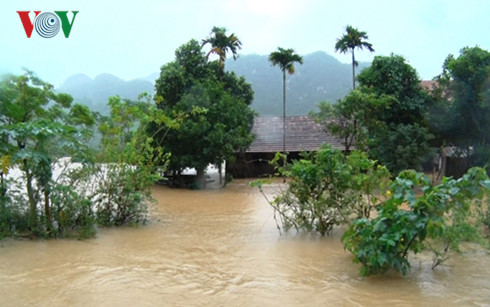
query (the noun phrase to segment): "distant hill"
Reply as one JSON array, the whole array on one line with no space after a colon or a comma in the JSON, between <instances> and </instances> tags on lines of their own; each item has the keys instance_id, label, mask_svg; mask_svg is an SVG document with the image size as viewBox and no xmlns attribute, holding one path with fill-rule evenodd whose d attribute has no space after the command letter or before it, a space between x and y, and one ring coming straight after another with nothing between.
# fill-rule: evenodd
<instances>
[{"instance_id":1,"label":"distant hill","mask_svg":"<svg viewBox=\"0 0 490 307\"><path fill-rule=\"evenodd\" d=\"M305 115L316 108L317 104L322 101L335 102L346 95L352 88L351 64L344 64L324 52L320 51L303 56L304 65L295 65L296 70L294 74L287 76L287 115ZM248 82L252 84L255 94L252 106L257 112L264 116L282 115L282 73L278 67L272 66L266 55L246 55L240 57L235 61L228 59L226 63L226 69L234 72L238 75L243 75ZM364 68L370 63L360 63L355 72L359 72Z\"/></svg>"},{"instance_id":2,"label":"distant hill","mask_svg":"<svg viewBox=\"0 0 490 307\"><path fill-rule=\"evenodd\" d=\"M317 52L303 56L304 65L296 65L296 73L287 76L287 115L304 115L315 109L317 104L322 101L334 102L343 97L351 90L352 83L351 78L351 64L343 64L324 52ZM129 99L135 99L142 92L154 93L154 82L160 74L155 72L146 77L129 81L125 81L111 74L100 74L93 79L83 74L79 74L69 77L57 90L61 92L66 92L72 95L75 101L88 105L93 110L107 114L108 110L107 103L109 96L117 95ZM229 58L226 63L226 69L246 78L247 82L251 83L255 93L254 100L252 107L263 116L282 115L282 73L278 67L273 67L268 60L268 55L242 55L235 61ZM369 63L360 63L356 71L358 72L369 65Z\"/></svg>"},{"instance_id":3,"label":"distant hill","mask_svg":"<svg viewBox=\"0 0 490 307\"><path fill-rule=\"evenodd\" d=\"M144 79L137 79L129 81L125 81L111 74L100 74L93 79L83 74L77 74L69 77L59 88L55 89L60 92L66 92L73 96L75 102L78 102L89 106L92 110L107 114L109 111L107 104L109 97L118 95L127 99L137 99L138 95L143 92L153 93L154 89L154 82Z\"/></svg>"}]
</instances>

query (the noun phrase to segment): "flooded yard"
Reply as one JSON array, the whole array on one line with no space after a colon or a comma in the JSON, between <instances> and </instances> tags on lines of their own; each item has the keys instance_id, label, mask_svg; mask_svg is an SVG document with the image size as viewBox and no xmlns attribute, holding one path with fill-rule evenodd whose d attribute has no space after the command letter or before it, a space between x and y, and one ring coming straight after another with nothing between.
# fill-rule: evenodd
<instances>
[{"instance_id":1,"label":"flooded yard","mask_svg":"<svg viewBox=\"0 0 490 307\"><path fill-rule=\"evenodd\" d=\"M485 306L490 304L490 257L485 252L469 248L463 255L455 255L444 265L432 271L430 254L412 257L412 270L404 277L396 273L366 278L360 277L358 265L352 263L352 255L344 250L340 242L341 230L328 237L291 233L280 236L277 230L271 209L257 189L250 188L247 181L235 181L223 189L202 191L178 190L159 186L153 187L153 196L158 202L150 206L150 222L147 226L106 229L99 229L96 239L81 241L72 240L26 241L7 240L0 242L0 294L2 306L181 306L198 305L227 306L329 306L333 305L364 306L390 305L405 306Z\"/></svg>"}]
</instances>

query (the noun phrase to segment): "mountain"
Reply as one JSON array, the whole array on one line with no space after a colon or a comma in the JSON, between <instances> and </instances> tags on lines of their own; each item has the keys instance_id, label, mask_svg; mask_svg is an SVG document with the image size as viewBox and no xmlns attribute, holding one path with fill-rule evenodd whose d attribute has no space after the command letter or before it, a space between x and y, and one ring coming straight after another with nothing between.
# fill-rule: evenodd
<instances>
[{"instance_id":1,"label":"mountain","mask_svg":"<svg viewBox=\"0 0 490 307\"><path fill-rule=\"evenodd\" d=\"M77 74L72 76L71 76L56 90L60 92L66 92L73 96L75 102L81 103L89 106L94 111L98 111L104 114L108 114L109 110L107 103L109 97L118 95L123 98L135 100L141 92L153 93L154 89L154 82L144 79L145 78L125 81L111 74L102 74L98 75L93 79L83 74Z\"/></svg>"},{"instance_id":2,"label":"mountain","mask_svg":"<svg viewBox=\"0 0 490 307\"><path fill-rule=\"evenodd\" d=\"M346 95L351 89L352 84L351 75L351 64L344 64L324 52L317 52L303 56L304 65L296 65L296 73L287 76L287 115L304 115L315 109L318 103L322 101L335 102ZM109 110L107 106L108 97L117 95L129 99L136 99L139 94L143 92L153 93L155 80L159 77L159 73L153 73L145 77L129 81L125 81L111 74L100 74L93 79L83 74L78 74L70 77L56 90L71 94L76 102L86 104L93 110L107 114ZM268 60L268 55L242 55L235 61L229 58L226 62L226 69L234 72L239 76L244 76L247 82L251 83L255 94L252 106L261 116L275 116L282 115L282 73L278 67L273 67ZM359 72L370 63L360 63L356 71Z\"/></svg>"},{"instance_id":3,"label":"mountain","mask_svg":"<svg viewBox=\"0 0 490 307\"><path fill-rule=\"evenodd\" d=\"M293 75L287 75L287 88L286 92L287 106L287 115L304 115L316 109L317 104L322 101L335 102L346 95L352 88L351 64L343 64L324 52L320 51L303 56L304 65L295 65L296 70ZM238 76L243 75L247 81L252 84L255 94L252 106L258 113L264 116L273 116L282 115L283 98L282 93L282 71L277 67L272 66L268 60L268 56L254 55L241 56L235 61L228 59L226 63L226 69L235 72ZM355 72L359 72L364 68L370 63L360 63Z\"/></svg>"}]
</instances>

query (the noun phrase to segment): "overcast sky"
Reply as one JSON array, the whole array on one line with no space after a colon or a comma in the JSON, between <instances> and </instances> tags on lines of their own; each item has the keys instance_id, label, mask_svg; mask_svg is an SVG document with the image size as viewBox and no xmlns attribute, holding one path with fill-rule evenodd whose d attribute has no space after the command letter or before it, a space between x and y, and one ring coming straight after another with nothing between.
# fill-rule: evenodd
<instances>
[{"instance_id":1,"label":"overcast sky","mask_svg":"<svg viewBox=\"0 0 490 307\"><path fill-rule=\"evenodd\" d=\"M112 73L126 80L142 77L158 71L163 64L173 60L175 49L192 38L200 40L206 37L213 26L222 26L234 33L242 40L243 47L239 54L258 54L267 55L278 47L293 48L302 55L321 50L331 54L344 63L350 63L350 55L336 54L333 46L349 24L366 32L376 52L360 51L356 53L358 61L371 61L375 55L388 55L392 53L403 55L417 71L422 79L430 79L440 73L443 61L449 53L457 55L462 47L477 45L490 51L490 0L352 0L348 1L312 0L200 0L161 1L141 0L134 1L52 0L37 1L0 0L0 73L22 73L21 67L25 67L35 72L46 81L59 86L69 75L83 72L92 78L101 73ZM78 11L70 36L66 39L62 32L50 39L41 38L34 29L31 38L27 38L17 11Z\"/></svg>"}]
</instances>

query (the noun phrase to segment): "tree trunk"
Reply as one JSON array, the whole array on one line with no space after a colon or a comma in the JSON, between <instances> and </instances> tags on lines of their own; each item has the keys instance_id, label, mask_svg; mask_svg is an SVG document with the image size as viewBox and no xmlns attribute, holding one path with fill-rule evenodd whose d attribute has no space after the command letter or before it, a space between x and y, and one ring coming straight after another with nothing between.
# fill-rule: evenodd
<instances>
[{"instance_id":1,"label":"tree trunk","mask_svg":"<svg viewBox=\"0 0 490 307\"><path fill-rule=\"evenodd\" d=\"M4 215L6 208L6 201L5 199L7 190L5 181L4 180L4 175L2 171L0 171L0 219L1 219L6 215Z\"/></svg>"},{"instance_id":2,"label":"tree trunk","mask_svg":"<svg viewBox=\"0 0 490 307\"><path fill-rule=\"evenodd\" d=\"M286 73L284 69L283 71L283 148L284 161L283 163L285 167L287 161L286 154ZM286 178L284 176L283 182L287 181L286 180Z\"/></svg>"},{"instance_id":3,"label":"tree trunk","mask_svg":"<svg viewBox=\"0 0 490 307\"><path fill-rule=\"evenodd\" d=\"M46 226L47 233L51 235L53 230L52 221L52 216L50 207L49 192L48 187L45 187L44 190L44 198L45 206Z\"/></svg>"},{"instance_id":4,"label":"tree trunk","mask_svg":"<svg viewBox=\"0 0 490 307\"><path fill-rule=\"evenodd\" d=\"M219 174L219 184L221 188L222 186L222 165L220 162L218 170Z\"/></svg>"},{"instance_id":5,"label":"tree trunk","mask_svg":"<svg viewBox=\"0 0 490 307\"><path fill-rule=\"evenodd\" d=\"M355 91L355 65L356 65L354 53L354 49L352 49L352 76L353 88Z\"/></svg>"},{"instance_id":6,"label":"tree trunk","mask_svg":"<svg viewBox=\"0 0 490 307\"><path fill-rule=\"evenodd\" d=\"M2 198L6 196L6 188L4 180L4 174L1 170L0 172L0 198Z\"/></svg>"},{"instance_id":7,"label":"tree trunk","mask_svg":"<svg viewBox=\"0 0 490 307\"><path fill-rule=\"evenodd\" d=\"M438 180L443 177L446 176L447 158L446 151L444 147L442 147L440 151L440 163L439 172L437 177L436 180Z\"/></svg>"},{"instance_id":8,"label":"tree trunk","mask_svg":"<svg viewBox=\"0 0 490 307\"><path fill-rule=\"evenodd\" d=\"M204 169L196 169L197 177L195 183L195 187L200 190L206 188L205 171Z\"/></svg>"},{"instance_id":9,"label":"tree trunk","mask_svg":"<svg viewBox=\"0 0 490 307\"><path fill-rule=\"evenodd\" d=\"M284 69L283 71L283 153L285 156L286 152L286 74Z\"/></svg>"},{"instance_id":10,"label":"tree trunk","mask_svg":"<svg viewBox=\"0 0 490 307\"><path fill-rule=\"evenodd\" d=\"M34 198L34 194L32 186L32 175L29 170L27 166L27 161L24 161L24 164L26 176L26 187L30 208L29 219L28 224L29 222L29 229L33 232L37 232L37 214L36 201Z\"/></svg>"}]
</instances>

